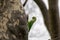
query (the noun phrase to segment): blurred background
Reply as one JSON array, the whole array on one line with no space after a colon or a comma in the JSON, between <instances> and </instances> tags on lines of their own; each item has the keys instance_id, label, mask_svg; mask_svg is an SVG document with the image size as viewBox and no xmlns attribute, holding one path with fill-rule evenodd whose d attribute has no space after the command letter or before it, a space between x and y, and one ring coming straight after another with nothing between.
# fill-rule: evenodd
<instances>
[{"instance_id":1,"label":"blurred background","mask_svg":"<svg viewBox=\"0 0 60 40\"><path fill-rule=\"evenodd\" d=\"M44 23L43 15L42 15L41 11L37 5L33 0L28 0L28 2L27 2L26 6L24 7L25 11L29 18L28 21L32 20L32 17L36 17L37 20L35 22L30 30L28 37L29 40L47 40L50 39L50 36L48 31ZM49 7L48 7L48 1L47 0L43 0L46 5L47 9L49 9ZM59 6L59 10L60 10L60 0L59 0L58 5ZM25 0L21 0L22 1L22 5L25 2ZM60 13L60 11L59 12ZM60 14L59 14L60 15ZM60 16L59 16L60 17Z\"/></svg>"}]
</instances>

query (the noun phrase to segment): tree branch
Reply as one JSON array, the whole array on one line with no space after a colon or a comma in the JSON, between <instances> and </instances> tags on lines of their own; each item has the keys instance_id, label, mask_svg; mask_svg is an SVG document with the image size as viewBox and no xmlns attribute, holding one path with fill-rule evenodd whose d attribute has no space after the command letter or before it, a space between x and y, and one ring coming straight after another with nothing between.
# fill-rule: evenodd
<instances>
[{"instance_id":1,"label":"tree branch","mask_svg":"<svg viewBox=\"0 0 60 40\"><path fill-rule=\"evenodd\" d=\"M26 0L23 5L24 6L25 6L28 0Z\"/></svg>"},{"instance_id":2,"label":"tree branch","mask_svg":"<svg viewBox=\"0 0 60 40\"><path fill-rule=\"evenodd\" d=\"M41 10L41 12L42 12L45 24L49 32L49 17L48 8L47 10L46 6L42 0L34 0L37 4Z\"/></svg>"}]
</instances>

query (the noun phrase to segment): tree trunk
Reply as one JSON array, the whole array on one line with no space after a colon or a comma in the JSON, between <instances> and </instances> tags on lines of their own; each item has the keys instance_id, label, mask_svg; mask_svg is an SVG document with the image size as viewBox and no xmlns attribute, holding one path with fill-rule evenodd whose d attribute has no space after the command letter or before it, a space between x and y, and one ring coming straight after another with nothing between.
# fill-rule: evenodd
<instances>
[{"instance_id":1,"label":"tree trunk","mask_svg":"<svg viewBox=\"0 0 60 40\"><path fill-rule=\"evenodd\" d=\"M22 3L21 5L21 0L0 0L0 40L28 40L28 32L27 21L27 17L23 8Z\"/></svg>"},{"instance_id":2,"label":"tree trunk","mask_svg":"<svg viewBox=\"0 0 60 40\"><path fill-rule=\"evenodd\" d=\"M50 20L49 25L50 23L49 28L50 26L50 32L52 40L60 40L59 33L59 15L58 4L58 0L48 0L49 6L49 10Z\"/></svg>"},{"instance_id":3,"label":"tree trunk","mask_svg":"<svg viewBox=\"0 0 60 40\"><path fill-rule=\"evenodd\" d=\"M38 5L42 12L44 19L45 24L51 36L51 40L60 40L59 37L59 33L60 35L59 30L59 18L58 5L58 0L48 0L49 2L49 10L47 9L43 1L41 0L34 0Z\"/></svg>"}]
</instances>

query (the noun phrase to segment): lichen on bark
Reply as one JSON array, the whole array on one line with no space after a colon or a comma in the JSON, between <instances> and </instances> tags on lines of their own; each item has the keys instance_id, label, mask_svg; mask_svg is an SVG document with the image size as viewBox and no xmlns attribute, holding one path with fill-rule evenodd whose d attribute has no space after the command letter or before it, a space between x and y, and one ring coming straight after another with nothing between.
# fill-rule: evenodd
<instances>
[{"instance_id":1,"label":"lichen on bark","mask_svg":"<svg viewBox=\"0 0 60 40\"><path fill-rule=\"evenodd\" d=\"M28 40L28 32L27 21L27 17L24 10L22 3L21 5L21 0L0 0L0 40Z\"/></svg>"}]
</instances>

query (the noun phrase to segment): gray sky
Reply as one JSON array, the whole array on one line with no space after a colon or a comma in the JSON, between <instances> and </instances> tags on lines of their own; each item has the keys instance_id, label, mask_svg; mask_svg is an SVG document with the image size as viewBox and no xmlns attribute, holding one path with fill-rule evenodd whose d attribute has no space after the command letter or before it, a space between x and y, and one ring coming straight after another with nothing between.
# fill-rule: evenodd
<instances>
[{"instance_id":1,"label":"gray sky","mask_svg":"<svg viewBox=\"0 0 60 40\"><path fill-rule=\"evenodd\" d=\"M35 23L33 25L29 33L29 40L48 40L50 37L45 25L44 22L42 14L35 2L34 2L30 0L30 2L29 0L25 8L26 9L26 13L28 13L29 17L29 22L31 20L34 15L37 19ZM47 7L48 7L48 6L47 5Z\"/></svg>"}]
</instances>

